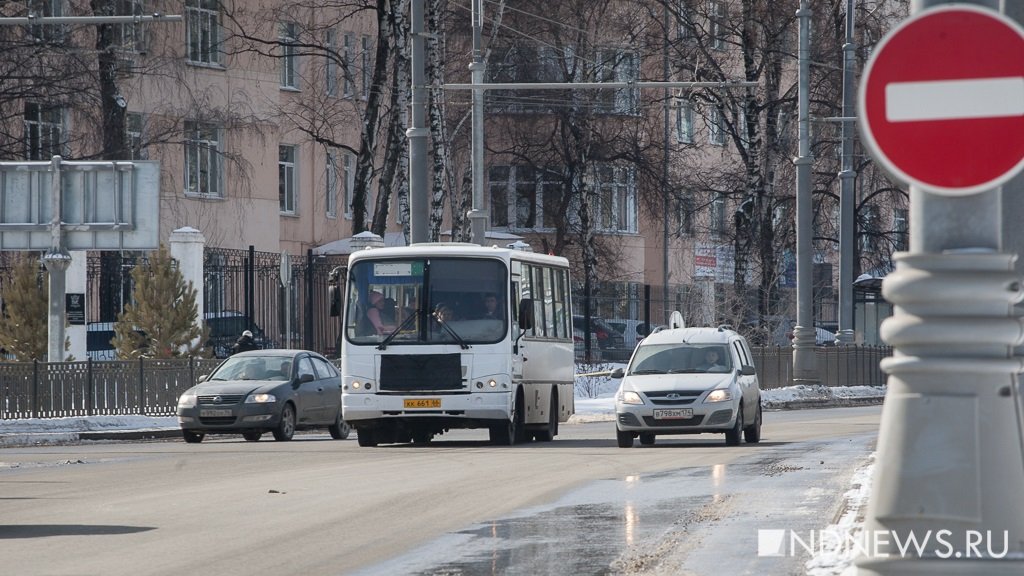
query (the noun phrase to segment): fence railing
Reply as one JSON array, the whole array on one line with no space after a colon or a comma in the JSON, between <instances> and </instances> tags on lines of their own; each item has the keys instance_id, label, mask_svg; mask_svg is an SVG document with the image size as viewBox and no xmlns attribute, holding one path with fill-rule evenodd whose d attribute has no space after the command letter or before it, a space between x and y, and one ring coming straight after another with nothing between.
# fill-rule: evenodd
<instances>
[{"instance_id":1,"label":"fence railing","mask_svg":"<svg viewBox=\"0 0 1024 576\"><path fill-rule=\"evenodd\" d=\"M140 359L131 361L0 363L0 419L47 418L108 415L174 416L179 395L193 385L199 375L210 373L220 361L215 359L178 359L166 360ZM829 386L880 385L885 384L885 376L878 367L879 361L892 353L890 347L818 347L816 351L821 384ZM753 348L754 359L762 389L781 388L792 384L792 348Z\"/></svg>"}]
</instances>

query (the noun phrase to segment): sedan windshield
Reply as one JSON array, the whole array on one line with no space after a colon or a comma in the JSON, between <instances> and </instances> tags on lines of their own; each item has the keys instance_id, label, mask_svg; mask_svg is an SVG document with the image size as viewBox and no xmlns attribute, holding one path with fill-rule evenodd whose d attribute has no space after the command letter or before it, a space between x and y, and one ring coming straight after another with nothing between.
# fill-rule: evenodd
<instances>
[{"instance_id":1,"label":"sedan windshield","mask_svg":"<svg viewBox=\"0 0 1024 576\"><path fill-rule=\"evenodd\" d=\"M235 356L228 359L209 377L209 381L243 380L285 380L290 379L292 372L292 358L279 356Z\"/></svg>"},{"instance_id":2,"label":"sedan windshield","mask_svg":"<svg viewBox=\"0 0 1024 576\"><path fill-rule=\"evenodd\" d=\"M630 366L629 374L641 375L646 374L707 373L723 373L732 370L731 359L724 345L718 344L663 344L661 345L642 345L637 350Z\"/></svg>"}]
</instances>

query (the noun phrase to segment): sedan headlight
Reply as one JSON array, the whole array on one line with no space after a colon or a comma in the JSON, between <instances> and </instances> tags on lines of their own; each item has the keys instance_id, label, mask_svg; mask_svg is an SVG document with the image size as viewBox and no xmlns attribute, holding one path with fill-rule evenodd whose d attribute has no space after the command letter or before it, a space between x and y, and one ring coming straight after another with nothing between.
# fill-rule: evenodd
<instances>
[{"instance_id":1,"label":"sedan headlight","mask_svg":"<svg viewBox=\"0 0 1024 576\"><path fill-rule=\"evenodd\" d=\"M276 398L273 394L265 393L257 393L255 394L251 394L246 398L245 403L272 403L276 402Z\"/></svg>"},{"instance_id":2,"label":"sedan headlight","mask_svg":"<svg viewBox=\"0 0 1024 576\"><path fill-rule=\"evenodd\" d=\"M180 396L178 402L178 408L188 408L196 406L196 395L192 393L185 393Z\"/></svg>"},{"instance_id":3,"label":"sedan headlight","mask_svg":"<svg viewBox=\"0 0 1024 576\"><path fill-rule=\"evenodd\" d=\"M730 391L726 389L716 389L711 392L707 397L705 401L710 403L717 402L727 401L732 399L732 395Z\"/></svg>"},{"instance_id":4,"label":"sedan headlight","mask_svg":"<svg viewBox=\"0 0 1024 576\"><path fill-rule=\"evenodd\" d=\"M620 403L627 404L637 404L639 405L644 403L641 397L637 392L629 390L625 390L620 392L618 399Z\"/></svg>"}]
</instances>

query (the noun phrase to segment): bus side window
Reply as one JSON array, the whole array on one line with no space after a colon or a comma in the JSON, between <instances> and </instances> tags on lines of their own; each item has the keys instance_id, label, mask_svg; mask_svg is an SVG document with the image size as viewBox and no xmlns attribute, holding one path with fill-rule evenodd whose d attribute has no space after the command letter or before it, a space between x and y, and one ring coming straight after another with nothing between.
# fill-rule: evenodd
<instances>
[{"instance_id":1,"label":"bus side window","mask_svg":"<svg viewBox=\"0 0 1024 576\"><path fill-rule=\"evenodd\" d=\"M525 331L532 329L534 325L534 319L533 315L534 309L532 298L524 298L519 301L518 316L519 328Z\"/></svg>"}]
</instances>

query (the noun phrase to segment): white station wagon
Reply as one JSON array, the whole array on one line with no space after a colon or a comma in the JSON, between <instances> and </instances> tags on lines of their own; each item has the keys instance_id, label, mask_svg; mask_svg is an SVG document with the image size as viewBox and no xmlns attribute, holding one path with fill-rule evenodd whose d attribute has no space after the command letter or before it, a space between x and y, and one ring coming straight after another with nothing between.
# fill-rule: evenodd
<instances>
[{"instance_id":1,"label":"white station wagon","mask_svg":"<svg viewBox=\"0 0 1024 576\"><path fill-rule=\"evenodd\" d=\"M748 344L742 336L725 326L715 328L674 328L657 331L640 342L626 369L616 369L610 376L622 379L615 401L618 447L629 448L638 436L642 445L654 445L656 435L673 435L707 433L724 433L727 445L738 445L743 438L749 443L760 442L762 418L759 383Z\"/></svg>"}]
</instances>

